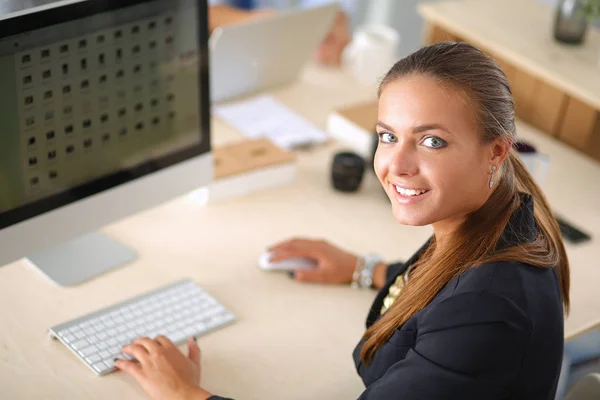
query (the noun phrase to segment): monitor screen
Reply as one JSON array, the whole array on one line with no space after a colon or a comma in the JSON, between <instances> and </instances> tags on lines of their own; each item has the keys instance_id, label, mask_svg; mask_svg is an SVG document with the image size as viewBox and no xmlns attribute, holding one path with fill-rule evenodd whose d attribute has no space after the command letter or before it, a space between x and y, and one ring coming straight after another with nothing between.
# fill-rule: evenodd
<instances>
[{"instance_id":1,"label":"monitor screen","mask_svg":"<svg viewBox=\"0 0 600 400\"><path fill-rule=\"evenodd\" d=\"M0 23L0 122L0 229L210 151L209 128L206 3L191 0L115 1L88 0L83 2L9 19Z\"/></svg>"}]
</instances>

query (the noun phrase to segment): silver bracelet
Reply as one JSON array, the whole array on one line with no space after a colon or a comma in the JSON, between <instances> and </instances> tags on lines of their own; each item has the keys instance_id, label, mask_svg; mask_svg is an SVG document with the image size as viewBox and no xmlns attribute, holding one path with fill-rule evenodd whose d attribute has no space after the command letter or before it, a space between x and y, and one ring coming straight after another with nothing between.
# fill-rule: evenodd
<instances>
[{"instance_id":1,"label":"silver bracelet","mask_svg":"<svg viewBox=\"0 0 600 400\"><path fill-rule=\"evenodd\" d=\"M361 277L361 283L360 281L361 287L371 288L373 282L373 278L374 270L377 265L382 262L382 258L377 255L378 254L371 253L364 255L364 266L362 270Z\"/></svg>"},{"instance_id":2,"label":"silver bracelet","mask_svg":"<svg viewBox=\"0 0 600 400\"><path fill-rule=\"evenodd\" d=\"M360 283L364 266L364 258L360 256L357 256L357 258L354 272L352 278L351 287L354 288L361 288Z\"/></svg>"},{"instance_id":3,"label":"silver bracelet","mask_svg":"<svg viewBox=\"0 0 600 400\"><path fill-rule=\"evenodd\" d=\"M374 270L377 265L382 262L382 258L375 254L370 253L362 257L358 256L357 260L357 264L353 276L351 287L356 288L370 288L373 283L373 278Z\"/></svg>"}]
</instances>

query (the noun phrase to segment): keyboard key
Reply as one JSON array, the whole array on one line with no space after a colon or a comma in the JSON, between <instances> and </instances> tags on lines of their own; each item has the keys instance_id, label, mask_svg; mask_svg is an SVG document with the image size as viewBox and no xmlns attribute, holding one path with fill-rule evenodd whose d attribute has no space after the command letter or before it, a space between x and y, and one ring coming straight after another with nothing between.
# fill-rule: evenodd
<instances>
[{"instance_id":1,"label":"keyboard key","mask_svg":"<svg viewBox=\"0 0 600 400\"><path fill-rule=\"evenodd\" d=\"M207 329L206 325L203 323L198 323L194 325L194 329L195 328L197 332L202 332Z\"/></svg>"},{"instance_id":2,"label":"keyboard key","mask_svg":"<svg viewBox=\"0 0 600 400\"><path fill-rule=\"evenodd\" d=\"M111 356L111 353L109 351L105 350L98 352L98 355L104 359L105 359Z\"/></svg>"},{"instance_id":3,"label":"keyboard key","mask_svg":"<svg viewBox=\"0 0 600 400\"><path fill-rule=\"evenodd\" d=\"M78 339L84 339L87 335L83 330L79 330L74 333L74 336Z\"/></svg>"},{"instance_id":4,"label":"keyboard key","mask_svg":"<svg viewBox=\"0 0 600 400\"><path fill-rule=\"evenodd\" d=\"M84 329L88 326L92 324L91 323L88 319L88 321L84 321L81 323L79 325L80 328Z\"/></svg>"},{"instance_id":5,"label":"keyboard key","mask_svg":"<svg viewBox=\"0 0 600 400\"><path fill-rule=\"evenodd\" d=\"M104 323L107 328L111 328L115 326L116 325L114 321L113 322L112 318L104 322Z\"/></svg>"},{"instance_id":6,"label":"keyboard key","mask_svg":"<svg viewBox=\"0 0 600 400\"><path fill-rule=\"evenodd\" d=\"M136 317L140 317L145 315L143 311L139 308L132 310L132 314Z\"/></svg>"},{"instance_id":7,"label":"keyboard key","mask_svg":"<svg viewBox=\"0 0 600 400\"><path fill-rule=\"evenodd\" d=\"M78 339L73 335L71 334L64 334L62 337L65 342L70 343Z\"/></svg>"},{"instance_id":8,"label":"keyboard key","mask_svg":"<svg viewBox=\"0 0 600 400\"><path fill-rule=\"evenodd\" d=\"M122 313L123 317L126 321L128 321L134 318L134 316L131 312L127 311Z\"/></svg>"},{"instance_id":9,"label":"keyboard key","mask_svg":"<svg viewBox=\"0 0 600 400\"><path fill-rule=\"evenodd\" d=\"M75 333L79 331L81 331L82 328L78 325L76 325L70 328L69 327L69 331L72 333Z\"/></svg>"},{"instance_id":10,"label":"keyboard key","mask_svg":"<svg viewBox=\"0 0 600 400\"><path fill-rule=\"evenodd\" d=\"M76 350L80 350L90 345L89 344L87 340L83 339L71 344L71 347Z\"/></svg>"},{"instance_id":11,"label":"keyboard key","mask_svg":"<svg viewBox=\"0 0 600 400\"><path fill-rule=\"evenodd\" d=\"M109 369L104 362L99 362L97 363L92 365L92 368L98 372L101 373Z\"/></svg>"},{"instance_id":12,"label":"keyboard key","mask_svg":"<svg viewBox=\"0 0 600 400\"><path fill-rule=\"evenodd\" d=\"M169 335L169 339L174 343L177 343L186 338L188 336L183 332L181 331L177 331L177 332L170 336Z\"/></svg>"},{"instance_id":13,"label":"keyboard key","mask_svg":"<svg viewBox=\"0 0 600 400\"><path fill-rule=\"evenodd\" d=\"M102 350L108 348L110 345L106 342L101 342L95 345L97 346L99 350Z\"/></svg>"},{"instance_id":14,"label":"keyboard key","mask_svg":"<svg viewBox=\"0 0 600 400\"><path fill-rule=\"evenodd\" d=\"M99 361L101 361L102 358L97 354L94 354L86 358L86 362L87 360L89 364L90 363L93 364Z\"/></svg>"},{"instance_id":15,"label":"keyboard key","mask_svg":"<svg viewBox=\"0 0 600 400\"><path fill-rule=\"evenodd\" d=\"M99 342L101 340L95 335L90 335L86 338L90 344L95 344Z\"/></svg>"},{"instance_id":16,"label":"keyboard key","mask_svg":"<svg viewBox=\"0 0 600 400\"><path fill-rule=\"evenodd\" d=\"M90 346L85 348L81 350L79 350L79 354L80 354L84 357L90 356L91 355L95 353L99 350L96 346L92 345Z\"/></svg>"},{"instance_id":17,"label":"keyboard key","mask_svg":"<svg viewBox=\"0 0 600 400\"><path fill-rule=\"evenodd\" d=\"M191 336L196 333L196 329L193 327L189 327L185 329L183 331L188 337Z\"/></svg>"},{"instance_id":18,"label":"keyboard key","mask_svg":"<svg viewBox=\"0 0 600 400\"><path fill-rule=\"evenodd\" d=\"M105 365L108 369L112 369L114 366L114 359L112 358L107 358L109 359L104 359L103 361Z\"/></svg>"}]
</instances>

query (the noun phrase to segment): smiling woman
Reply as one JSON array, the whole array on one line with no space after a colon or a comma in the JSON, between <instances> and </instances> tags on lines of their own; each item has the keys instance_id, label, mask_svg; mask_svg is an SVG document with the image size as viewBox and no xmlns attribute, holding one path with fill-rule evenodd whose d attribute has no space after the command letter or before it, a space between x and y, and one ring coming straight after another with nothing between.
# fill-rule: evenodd
<instances>
[{"instance_id":1,"label":"smiling woman","mask_svg":"<svg viewBox=\"0 0 600 400\"><path fill-rule=\"evenodd\" d=\"M398 62L383 79L379 92L379 111L377 129L380 139L374 162L377 175L391 200L393 216L402 224L419 226L432 224L435 235L410 262L403 275L401 293L382 316L372 320L356 352L358 367L368 387L364 399L390 391L403 398L447 398L459 393L461 398L544 399L553 397L560 368L562 349L563 315L559 303L568 311L569 267L559 231L544 196L512 149L516 136L513 99L505 76L494 60L468 44L444 42L424 48ZM390 340L409 327L417 332L416 342L401 362L394 364L381 356ZM383 361L390 368L383 371L380 366Z\"/></svg>"},{"instance_id":2,"label":"smiling woman","mask_svg":"<svg viewBox=\"0 0 600 400\"><path fill-rule=\"evenodd\" d=\"M367 330L354 351L355 366L366 387L360 400L423 399L549 400L554 398L563 354L563 313L569 308L569 266L557 224L543 195L511 147L516 139L513 99L506 77L494 60L466 43L444 42L425 47L396 63L383 80L379 91L378 146L374 162L376 173L391 201L393 217L401 224L417 226L432 225L435 233L408 262L386 265L373 256L358 257L322 241L292 239L271 247L271 262L294 257L308 257L316 260L316 269L295 271L295 280L326 283L347 283L380 289L367 317ZM128 362L119 362L119 367L137 374L144 388L156 398L212 400L220 399L191 384L198 374L199 352L194 343L190 343L190 362L148 342L149 356L138 348L144 372ZM402 246L391 237L380 238L391 245Z\"/></svg>"}]
</instances>

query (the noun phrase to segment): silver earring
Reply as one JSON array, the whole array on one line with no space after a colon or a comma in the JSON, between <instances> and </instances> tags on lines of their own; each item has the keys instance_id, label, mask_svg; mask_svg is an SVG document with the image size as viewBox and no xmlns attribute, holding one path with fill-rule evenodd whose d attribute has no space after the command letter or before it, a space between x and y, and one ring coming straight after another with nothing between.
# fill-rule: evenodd
<instances>
[{"instance_id":1,"label":"silver earring","mask_svg":"<svg viewBox=\"0 0 600 400\"><path fill-rule=\"evenodd\" d=\"M493 180L494 174L496 170L496 166L492 166L491 177L490 176L489 187L492 188L493 186L493 182L494 184Z\"/></svg>"}]
</instances>

